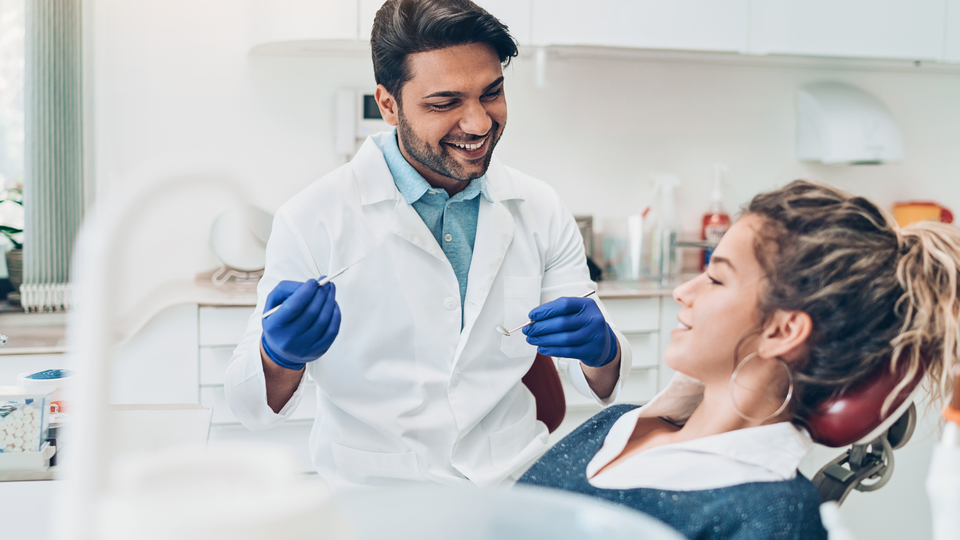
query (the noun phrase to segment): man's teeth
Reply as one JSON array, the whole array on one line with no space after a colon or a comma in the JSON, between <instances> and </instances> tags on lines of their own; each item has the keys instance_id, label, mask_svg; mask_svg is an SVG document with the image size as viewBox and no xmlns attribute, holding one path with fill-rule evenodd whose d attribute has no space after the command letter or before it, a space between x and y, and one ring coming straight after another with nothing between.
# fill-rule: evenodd
<instances>
[{"instance_id":1,"label":"man's teeth","mask_svg":"<svg viewBox=\"0 0 960 540\"><path fill-rule=\"evenodd\" d=\"M474 151L482 147L485 140L479 142L474 144L466 144L452 143L458 147L464 149L468 151Z\"/></svg>"},{"instance_id":2,"label":"man's teeth","mask_svg":"<svg viewBox=\"0 0 960 540\"><path fill-rule=\"evenodd\" d=\"M680 329L685 330L689 330L690 328L690 327L678 321L678 325L677 328Z\"/></svg>"}]
</instances>

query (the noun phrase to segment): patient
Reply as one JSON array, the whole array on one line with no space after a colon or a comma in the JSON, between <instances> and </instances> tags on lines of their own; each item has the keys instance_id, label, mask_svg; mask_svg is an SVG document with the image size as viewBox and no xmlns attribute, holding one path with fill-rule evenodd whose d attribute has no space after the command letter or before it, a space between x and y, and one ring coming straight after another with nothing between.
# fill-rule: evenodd
<instances>
[{"instance_id":1,"label":"patient","mask_svg":"<svg viewBox=\"0 0 960 540\"><path fill-rule=\"evenodd\" d=\"M716 249L706 272L676 288L673 295L682 307L663 361L678 372L668 387L643 408L626 405L610 407L581 426L546 453L518 481L596 496L643 511L673 526L689 538L786 539L827 538L818 514L819 498L814 486L796 470L812 443L803 418L820 403L898 361L909 364L908 381L925 364L930 390L938 391L945 368L958 363L958 266L960 262L960 230L937 223L918 223L901 229L871 202L810 181L796 181L781 189L756 196Z\"/></svg>"}]
</instances>

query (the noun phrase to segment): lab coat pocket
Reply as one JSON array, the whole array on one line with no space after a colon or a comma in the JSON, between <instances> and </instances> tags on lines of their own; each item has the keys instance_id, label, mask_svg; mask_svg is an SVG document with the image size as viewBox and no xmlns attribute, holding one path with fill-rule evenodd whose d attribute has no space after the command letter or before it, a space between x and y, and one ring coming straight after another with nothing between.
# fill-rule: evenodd
<instances>
[{"instance_id":1,"label":"lab coat pocket","mask_svg":"<svg viewBox=\"0 0 960 540\"><path fill-rule=\"evenodd\" d=\"M490 434L491 454L491 460L494 465L505 465L516 459L531 441L536 430L536 416L535 409L531 408L518 422L502 430Z\"/></svg>"},{"instance_id":2,"label":"lab coat pocket","mask_svg":"<svg viewBox=\"0 0 960 540\"><path fill-rule=\"evenodd\" d=\"M346 478L356 481L360 481L380 477L416 480L423 480L418 463L416 452L401 452L397 453L383 452L374 452L356 449L345 446L332 442L332 452L337 468L337 472Z\"/></svg>"},{"instance_id":3,"label":"lab coat pocket","mask_svg":"<svg viewBox=\"0 0 960 540\"><path fill-rule=\"evenodd\" d=\"M504 325L511 330L524 323L528 320L527 316L531 310L539 305L541 292L541 277L504 277ZM537 348L528 344L521 330L509 336L502 336L500 348L505 355L511 358L527 357L532 358Z\"/></svg>"}]
</instances>

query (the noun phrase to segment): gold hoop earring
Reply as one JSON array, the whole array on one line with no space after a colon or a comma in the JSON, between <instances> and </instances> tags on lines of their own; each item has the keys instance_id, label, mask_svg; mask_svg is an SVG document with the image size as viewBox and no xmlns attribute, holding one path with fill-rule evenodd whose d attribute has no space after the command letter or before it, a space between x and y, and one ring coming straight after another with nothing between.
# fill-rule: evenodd
<instances>
[{"instance_id":1,"label":"gold hoop earring","mask_svg":"<svg viewBox=\"0 0 960 540\"><path fill-rule=\"evenodd\" d=\"M729 393L731 404L734 410L743 420L763 422L779 415L787 408L792 398L794 390L794 384L793 377L788 365L782 360L778 358L774 358L786 371L789 383L788 391L785 400L775 412L764 418L754 418L745 414L738 408L733 395L735 382L742 367L754 358L758 357L758 353L754 352L743 359L732 373L729 386Z\"/></svg>"}]
</instances>

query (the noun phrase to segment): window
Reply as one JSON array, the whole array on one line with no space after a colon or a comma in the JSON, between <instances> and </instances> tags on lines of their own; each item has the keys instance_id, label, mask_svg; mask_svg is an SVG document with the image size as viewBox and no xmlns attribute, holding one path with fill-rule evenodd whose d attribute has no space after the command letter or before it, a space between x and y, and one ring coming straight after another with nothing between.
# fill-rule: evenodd
<instances>
[{"instance_id":1,"label":"window","mask_svg":"<svg viewBox=\"0 0 960 540\"><path fill-rule=\"evenodd\" d=\"M6 234L0 235L0 254L22 243L22 233L16 234L14 230L23 228L23 210L18 202L23 180L24 162L24 137L25 7L25 0L0 0L0 222ZM8 281L4 279L0 284L0 300L5 299L8 292L13 290ZM0 279L9 276L5 257L0 256Z\"/></svg>"}]
</instances>

